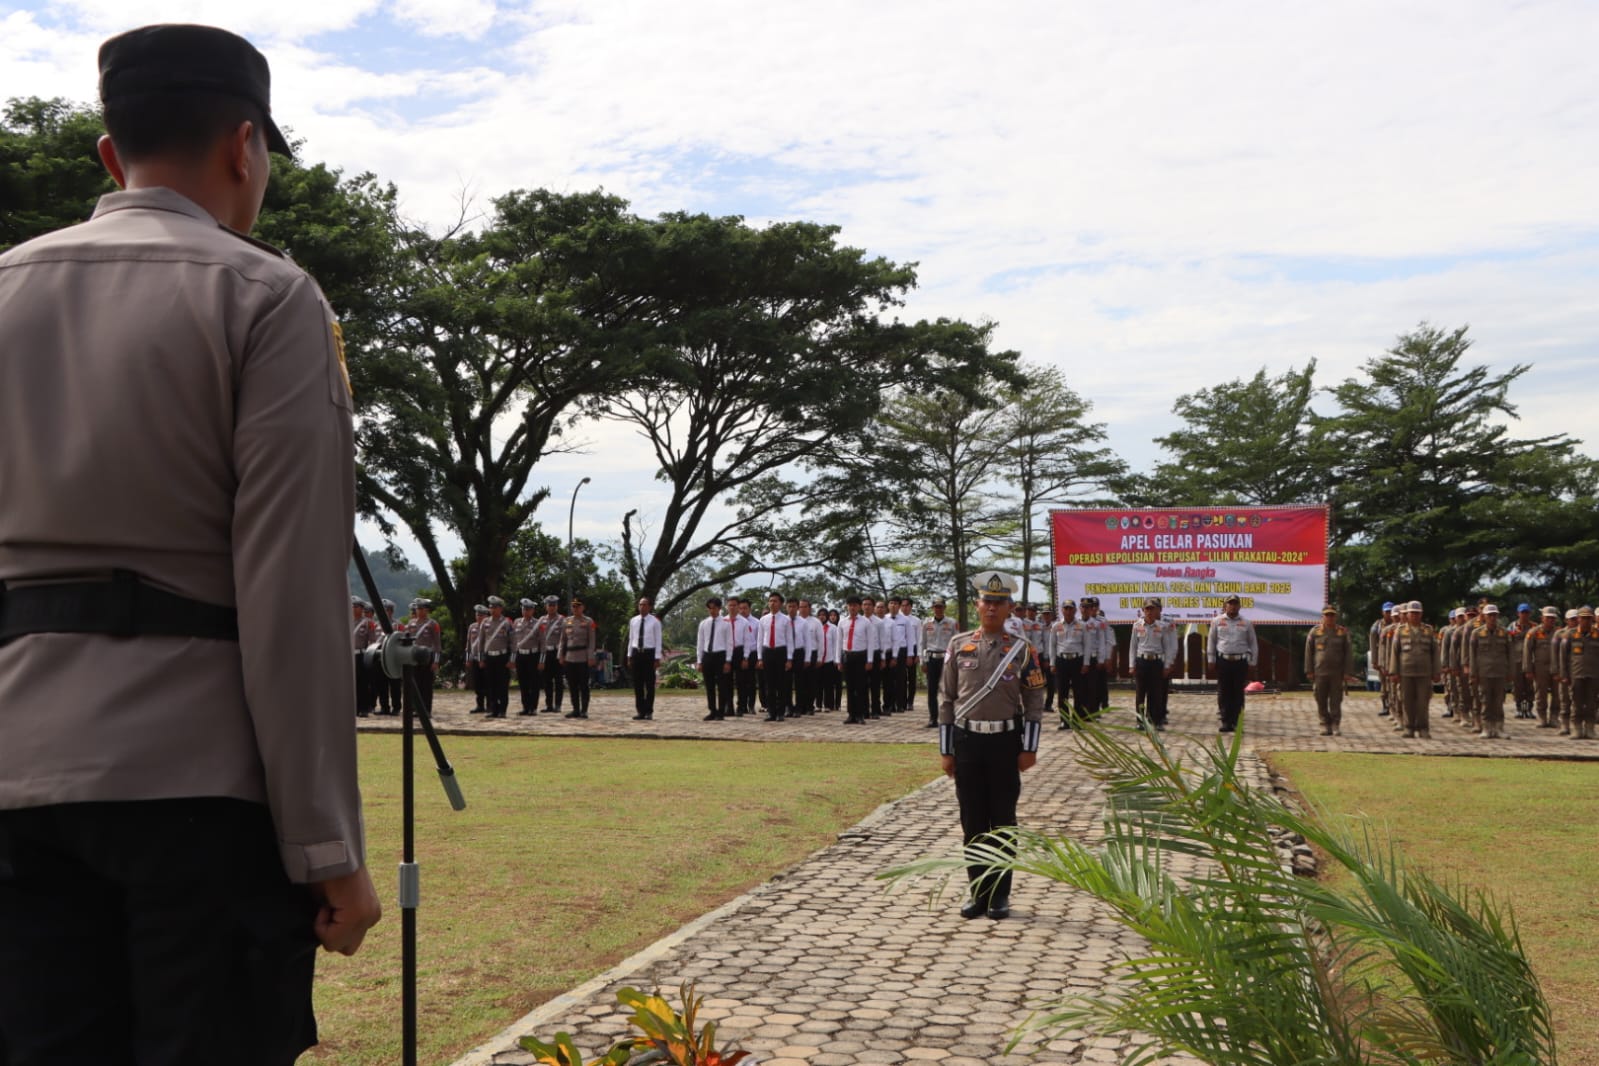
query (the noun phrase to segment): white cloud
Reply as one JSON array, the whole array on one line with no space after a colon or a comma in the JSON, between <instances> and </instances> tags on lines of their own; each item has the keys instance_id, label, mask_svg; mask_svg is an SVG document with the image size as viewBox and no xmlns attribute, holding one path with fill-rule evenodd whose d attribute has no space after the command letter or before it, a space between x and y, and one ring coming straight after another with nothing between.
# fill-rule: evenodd
<instances>
[{"instance_id":1,"label":"white cloud","mask_svg":"<svg viewBox=\"0 0 1599 1066\"><path fill-rule=\"evenodd\" d=\"M330 0L326 2L74 0L68 6L0 15L0 94L92 95L94 50L103 34L148 19L211 18L258 37L274 64L275 114L307 141L306 156L397 182L408 213L437 223L453 221L463 189L485 199L514 188L611 189L647 213L680 208L840 223L846 242L922 266L909 313L995 319L999 344L1065 367L1132 462L1151 463L1174 398L1191 388L1318 358L1324 382L1341 380L1423 318L1445 327L1471 322L1478 357L1498 367L1534 363L1515 391L1529 431L1584 435L1589 410L1568 379L1599 367L1599 316L1591 296L1599 251L1599 74L1589 52L1599 33L1599 6L1583 0L1282 4L1240 0L1195 4L1029 0L978 8L951 0L787 0L757 5L720 0L568 0L496 6L489 0ZM607 436L589 461L551 459L549 481L587 465L614 473L618 496L579 498L580 534L589 498L613 508L591 533L612 537L629 492L648 502L654 489L635 444ZM321 35L358 26L407 40L399 66L366 71Z\"/></svg>"}]
</instances>

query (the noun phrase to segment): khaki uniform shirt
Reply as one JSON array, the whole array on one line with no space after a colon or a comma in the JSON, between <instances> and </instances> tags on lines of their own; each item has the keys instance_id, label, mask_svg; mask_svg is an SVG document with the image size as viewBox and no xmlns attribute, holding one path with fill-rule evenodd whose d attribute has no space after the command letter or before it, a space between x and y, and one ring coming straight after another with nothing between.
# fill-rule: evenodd
<instances>
[{"instance_id":1,"label":"khaki uniform shirt","mask_svg":"<svg viewBox=\"0 0 1599 1066\"><path fill-rule=\"evenodd\" d=\"M561 642L564 631L565 617L558 613L552 616L547 614L540 619L540 630L545 653L559 653L561 648Z\"/></svg>"},{"instance_id":2,"label":"khaki uniform shirt","mask_svg":"<svg viewBox=\"0 0 1599 1066\"><path fill-rule=\"evenodd\" d=\"M413 620L412 627L414 634L414 643L416 647L428 649L431 656L431 662L436 664L440 661L442 653L442 637L441 628L438 622L430 618L426 621Z\"/></svg>"},{"instance_id":3,"label":"khaki uniform shirt","mask_svg":"<svg viewBox=\"0 0 1599 1066\"><path fill-rule=\"evenodd\" d=\"M1470 676L1491 679L1503 679L1509 677L1513 671L1513 638L1505 629L1497 627L1491 631L1485 626L1477 626L1471 634L1467 646L1467 669Z\"/></svg>"},{"instance_id":4,"label":"khaki uniform shirt","mask_svg":"<svg viewBox=\"0 0 1599 1066\"><path fill-rule=\"evenodd\" d=\"M469 662L475 663L481 659L481 643L480 639L484 626L484 622L475 620L468 625L466 633L465 656Z\"/></svg>"},{"instance_id":5,"label":"khaki uniform shirt","mask_svg":"<svg viewBox=\"0 0 1599 1066\"><path fill-rule=\"evenodd\" d=\"M929 618L923 625L920 645L927 657L942 660L947 653L947 647L958 631L956 620L946 615L943 619Z\"/></svg>"},{"instance_id":6,"label":"khaki uniform shirt","mask_svg":"<svg viewBox=\"0 0 1599 1066\"><path fill-rule=\"evenodd\" d=\"M973 722L1023 720L1023 751L1037 751L1046 682L1035 651L1023 640L1024 647L1000 676L993 690L981 698L963 718ZM940 692L939 725L955 728L957 710L972 696L981 690L1020 637L1004 632L994 636L979 630L956 635L947 646L943 684Z\"/></svg>"},{"instance_id":7,"label":"khaki uniform shirt","mask_svg":"<svg viewBox=\"0 0 1599 1066\"><path fill-rule=\"evenodd\" d=\"M1353 664L1352 642L1349 630L1341 625L1328 626L1324 623L1312 628L1307 636L1305 647L1304 668L1306 676L1314 678L1329 678L1340 680L1352 672Z\"/></svg>"},{"instance_id":8,"label":"khaki uniform shirt","mask_svg":"<svg viewBox=\"0 0 1599 1066\"><path fill-rule=\"evenodd\" d=\"M479 632L479 642L483 658L493 657L498 658L507 656L510 650L513 631L513 624L511 619L502 615L498 620L491 616L485 620Z\"/></svg>"},{"instance_id":9,"label":"khaki uniform shirt","mask_svg":"<svg viewBox=\"0 0 1599 1066\"><path fill-rule=\"evenodd\" d=\"M1523 642L1521 661L1521 668L1524 673L1546 674L1553 669L1553 630L1546 634L1540 626L1529 631Z\"/></svg>"},{"instance_id":10,"label":"khaki uniform shirt","mask_svg":"<svg viewBox=\"0 0 1599 1066\"><path fill-rule=\"evenodd\" d=\"M1435 631L1432 626L1424 623L1417 624L1401 623L1388 635L1388 672L1403 677L1434 677L1440 672L1439 654Z\"/></svg>"},{"instance_id":11,"label":"khaki uniform shirt","mask_svg":"<svg viewBox=\"0 0 1599 1066\"><path fill-rule=\"evenodd\" d=\"M582 659L593 665L597 649L597 624L592 618L571 616L564 619L561 626L560 653L568 663L576 659Z\"/></svg>"},{"instance_id":12,"label":"khaki uniform shirt","mask_svg":"<svg viewBox=\"0 0 1599 1066\"><path fill-rule=\"evenodd\" d=\"M1569 679L1586 679L1599 677L1599 630L1590 630L1586 635L1573 626L1562 644L1563 676Z\"/></svg>"},{"instance_id":13,"label":"khaki uniform shirt","mask_svg":"<svg viewBox=\"0 0 1599 1066\"><path fill-rule=\"evenodd\" d=\"M270 808L287 874L300 883L351 873L364 861L354 726L347 573L355 518L352 408L337 325L315 282L279 252L223 228L201 207L167 188L105 195L90 221L28 242L0 257L0 577L8 583L103 576L120 567L167 591L211 604L238 606L239 641L44 633L21 636L0 649L0 807L211 796L261 802Z\"/></svg>"},{"instance_id":14,"label":"khaki uniform shirt","mask_svg":"<svg viewBox=\"0 0 1599 1066\"><path fill-rule=\"evenodd\" d=\"M374 618L364 617L355 623L352 632L352 651L358 652L367 649L374 641L375 635L378 631L378 624Z\"/></svg>"},{"instance_id":15,"label":"khaki uniform shirt","mask_svg":"<svg viewBox=\"0 0 1599 1066\"><path fill-rule=\"evenodd\" d=\"M518 655L542 655L542 637L539 618L518 617L514 622L513 631L514 648Z\"/></svg>"}]
</instances>

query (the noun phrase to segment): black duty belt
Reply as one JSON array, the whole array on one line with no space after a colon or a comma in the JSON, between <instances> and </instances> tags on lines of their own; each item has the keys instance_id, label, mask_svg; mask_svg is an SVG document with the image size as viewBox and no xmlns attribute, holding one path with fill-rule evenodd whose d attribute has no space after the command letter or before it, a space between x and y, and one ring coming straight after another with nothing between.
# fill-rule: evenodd
<instances>
[{"instance_id":1,"label":"black duty belt","mask_svg":"<svg viewBox=\"0 0 1599 1066\"><path fill-rule=\"evenodd\" d=\"M0 588L0 644L25 635L43 633L82 633L117 637L162 636L234 641L239 639L236 608L207 603L170 593L144 582L133 571L115 570L109 580L74 581Z\"/></svg>"}]
</instances>

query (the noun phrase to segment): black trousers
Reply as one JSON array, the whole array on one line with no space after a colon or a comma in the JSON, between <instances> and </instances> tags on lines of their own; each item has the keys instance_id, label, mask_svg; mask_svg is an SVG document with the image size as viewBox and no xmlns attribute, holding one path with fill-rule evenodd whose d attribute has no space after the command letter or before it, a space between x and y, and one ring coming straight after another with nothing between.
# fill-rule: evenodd
<instances>
[{"instance_id":1,"label":"black trousers","mask_svg":"<svg viewBox=\"0 0 1599 1066\"><path fill-rule=\"evenodd\" d=\"M791 680L785 667L790 661L787 647L780 646L773 648L764 647L760 650L761 660L761 694L768 716L780 720L786 716L789 687Z\"/></svg>"},{"instance_id":2,"label":"black trousers","mask_svg":"<svg viewBox=\"0 0 1599 1066\"><path fill-rule=\"evenodd\" d=\"M570 691L572 699L572 711L584 718L588 717L590 697L590 667L586 659L568 660L563 669L567 687Z\"/></svg>"},{"instance_id":3,"label":"black trousers","mask_svg":"<svg viewBox=\"0 0 1599 1066\"><path fill-rule=\"evenodd\" d=\"M1061 714L1065 718L1068 712L1068 700L1070 700L1070 712L1073 717L1084 717L1090 700L1089 687L1090 676L1083 674L1083 656L1056 657L1054 667Z\"/></svg>"},{"instance_id":4,"label":"black trousers","mask_svg":"<svg viewBox=\"0 0 1599 1066\"><path fill-rule=\"evenodd\" d=\"M403 678L390 678L380 664L374 664L371 682L377 696L380 713L387 715L398 715L403 709Z\"/></svg>"},{"instance_id":5,"label":"black trousers","mask_svg":"<svg viewBox=\"0 0 1599 1066\"><path fill-rule=\"evenodd\" d=\"M632 674L636 714L649 718L653 716L656 687L655 653L653 649L635 650L630 655L630 670Z\"/></svg>"},{"instance_id":6,"label":"black trousers","mask_svg":"<svg viewBox=\"0 0 1599 1066\"><path fill-rule=\"evenodd\" d=\"M755 667L756 658L752 652L740 657L736 663L734 671L737 694L737 714L742 715L753 713L756 706L756 697L758 677Z\"/></svg>"},{"instance_id":7,"label":"black trousers","mask_svg":"<svg viewBox=\"0 0 1599 1066\"><path fill-rule=\"evenodd\" d=\"M819 665L819 702L823 709L836 712L840 709L842 702L842 675L837 663L828 662Z\"/></svg>"},{"instance_id":8,"label":"black trousers","mask_svg":"<svg viewBox=\"0 0 1599 1066\"><path fill-rule=\"evenodd\" d=\"M906 689L906 659L903 652L897 652L894 657L892 666L888 667L887 675L884 681L885 690L884 697L884 710L889 713L898 713L908 708L905 701Z\"/></svg>"},{"instance_id":9,"label":"black trousers","mask_svg":"<svg viewBox=\"0 0 1599 1066\"><path fill-rule=\"evenodd\" d=\"M1087 686L1088 700L1087 710L1089 714L1096 715L1109 707L1109 698L1108 693L1110 672L1107 664L1102 664L1096 659L1090 658L1089 665L1088 682Z\"/></svg>"},{"instance_id":10,"label":"black trousers","mask_svg":"<svg viewBox=\"0 0 1599 1066\"><path fill-rule=\"evenodd\" d=\"M416 668L413 672L421 698L421 705L424 712L431 715L436 677L434 669L430 665Z\"/></svg>"},{"instance_id":11,"label":"black trousers","mask_svg":"<svg viewBox=\"0 0 1599 1066\"><path fill-rule=\"evenodd\" d=\"M487 679L487 673L485 668L474 663L468 667L468 682L473 688L475 699L475 710L480 713L487 709L489 689Z\"/></svg>"},{"instance_id":12,"label":"black trousers","mask_svg":"<svg viewBox=\"0 0 1599 1066\"><path fill-rule=\"evenodd\" d=\"M312 931L316 906L305 886L291 884L284 874L269 813L263 805L233 799L200 798L136 802L86 803L0 811L0 1059L14 1066L205 1066L221 1062L251 1066L287 1066L317 1039L311 992L317 942Z\"/></svg>"},{"instance_id":13,"label":"black trousers","mask_svg":"<svg viewBox=\"0 0 1599 1066\"><path fill-rule=\"evenodd\" d=\"M1167 721L1167 691L1168 679L1165 675L1165 663L1161 658L1149 659L1139 658L1134 661L1135 695L1138 705L1143 707L1144 716L1154 724L1164 726Z\"/></svg>"},{"instance_id":14,"label":"black trousers","mask_svg":"<svg viewBox=\"0 0 1599 1066\"><path fill-rule=\"evenodd\" d=\"M1247 658L1231 660L1218 656L1216 663L1218 712L1221 726L1230 729L1236 727L1239 716L1245 705L1245 689L1248 679L1249 663Z\"/></svg>"},{"instance_id":15,"label":"black trousers","mask_svg":"<svg viewBox=\"0 0 1599 1066\"><path fill-rule=\"evenodd\" d=\"M702 681L704 685L708 712L714 719L724 719L733 709L733 674L727 670L727 653L723 651L714 651L703 654L701 662Z\"/></svg>"},{"instance_id":16,"label":"black trousers","mask_svg":"<svg viewBox=\"0 0 1599 1066\"><path fill-rule=\"evenodd\" d=\"M848 720L854 722L864 721L869 711L869 673L866 669L869 659L869 654L865 652L845 652L843 659L843 679L847 697Z\"/></svg>"},{"instance_id":17,"label":"black trousers","mask_svg":"<svg viewBox=\"0 0 1599 1066\"><path fill-rule=\"evenodd\" d=\"M559 712L563 702L564 680L564 668L560 665L558 652L548 649L544 654L544 665L543 676L545 709L547 713Z\"/></svg>"},{"instance_id":18,"label":"black trousers","mask_svg":"<svg viewBox=\"0 0 1599 1066\"><path fill-rule=\"evenodd\" d=\"M516 653L515 670L519 691L522 715L531 715L537 712L542 684L542 679L539 668L541 657L539 653L523 653Z\"/></svg>"},{"instance_id":19,"label":"black trousers","mask_svg":"<svg viewBox=\"0 0 1599 1066\"><path fill-rule=\"evenodd\" d=\"M867 673L867 684L870 697L870 707L868 712L870 717L881 717L883 710L883 691L886 660L881 652L877 652L872 655L873 669Z\"/></svg>"},{"instance_id":20,"label":"black trousers","mask_svg":"<svg viewBox=\"0 0 1599 1066\"><path fill-rule=\"evenodd\" d=\"M903 705L907 711L914 708L919 690L918 672L915 662L907 661L906 676L905 699Z\"/></svg>"},{"instance_id":21,"label":"black trousers","mask_svg":"<svg viewBox=\"0 0 1599 1066\"><path fill-rule=\"evenodd\" d=\"M944 662L942 657L931 657L925 660L926 664L929 722L937 724L939 696Z\"/></svg>"},{"instance_id":22,"label":"black trousers","mask_svg":"<svg viewBox=\"0 0 1599 1066\"><path fill-rule=\"evenodd\" d=\"M1016 731L994 734L972 733L958 727L954 732L955 781L964 845L970 845L991 831L1016 825L1016 813L1021 787L1018 758L1022 750L1021 733ZM1008 871L976 888L976 883L987 868L972 864L967 871L973 894L984 899L1009 899L1012 877Z\"/></svg>"},{"instance_id":23,"label":"black trousers","mask_svg":"<svg viewBox=\"0 0 1599 1066\"><path fill-rule=\"evenodd\" d=\"M509 704L509 668L508 655L486 655L483 671L488 710L492 717L504 717Z\"/></svg>"},{"instance_id":24,"label":"black trousers","mask_svg":"<svg viewBox=\"0 0 1599 1066\"><path fill-rule=\"evenodd\" d=\"M814 710L815 686L816 676L814 670L806 661L806 653L803 652L793 658L791 713L797 715L811 714Z\"/></svg>"},{"instance_id":25,"label":"black trousers","mask_svg":"<svg viewBox=\"0 0 1599 1066\"><path fill-rule=\"evenodd\" d=\"M368 669L363 661L362 653L358 651L353 653L353 662L356 687L356 714L362 716L370 714L375 704L375 697Z\"/></svg>"}]
</instances>

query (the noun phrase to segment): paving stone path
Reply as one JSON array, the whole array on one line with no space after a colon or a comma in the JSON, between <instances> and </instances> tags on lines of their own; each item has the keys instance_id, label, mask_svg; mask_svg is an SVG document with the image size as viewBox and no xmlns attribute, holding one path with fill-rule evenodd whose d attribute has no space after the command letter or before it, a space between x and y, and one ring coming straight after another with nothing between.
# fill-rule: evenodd
<instances>
[{"instance_id":1,"label":"paving stone path","mask_svg":"<svg viewBox=\"0 0 1599 1066\"><path fill-rule=\"evenodd\" d=\"M1006 1042L1046 999L1104 983L1113 961L1139 944L1083 895L1038 879L1018 877L1009 921L962 921L955 912L963 898L956 884L935 901L927 884L890 890L875 875L888 867L960 847L953 786L943 778L885 807L844 832L836 843L591 981L545 1004L458 1061L457 1066L523 1066L534 1059L517 1048L517 1037L566 1031L591 1055L629 1032L614 993L624 985L665 992L675 1003L677 986L691 979L706 1000L702 1016L758 1056L760 1066L842 1066L924 1062L955 1066L1054 1065L1121 1062L1126 1046L1076 1033L1030 1039L1006 1055ZM631 694L596 694L586 722L548 715L490 720L469 713L469 698L441 692L434 710L440 732L874 743L925 743L936 761L924 711L847 727L831 715L768 724L750 718L708 723L698 696L660 696L654 722L633 721ZM1512 719L1509 740L1481 741L1447 719L1433 718L1432 741L1400 739L1369 694L1355 693L1346 702L1342 737L1320 737L1309 695L1255 696L1246 711L1247 769L1263 784L1266 771L1253 750L1330 750L1476 756L1599 759L1599 743L1574 741ZM1051 730L1037 767L1025 775L1020 820L1031 827L1092 841L1099 831L1104 794L1076 763L1067 733ZM1214 695L1184 694L1173 697L1170 740L1207 739L1215 736ZM392 719L367 719L362 729L383 732L398 727ZM1109 721L1128 721L1126 711L1112 711Z\"/></svg>"}]
</instances>

